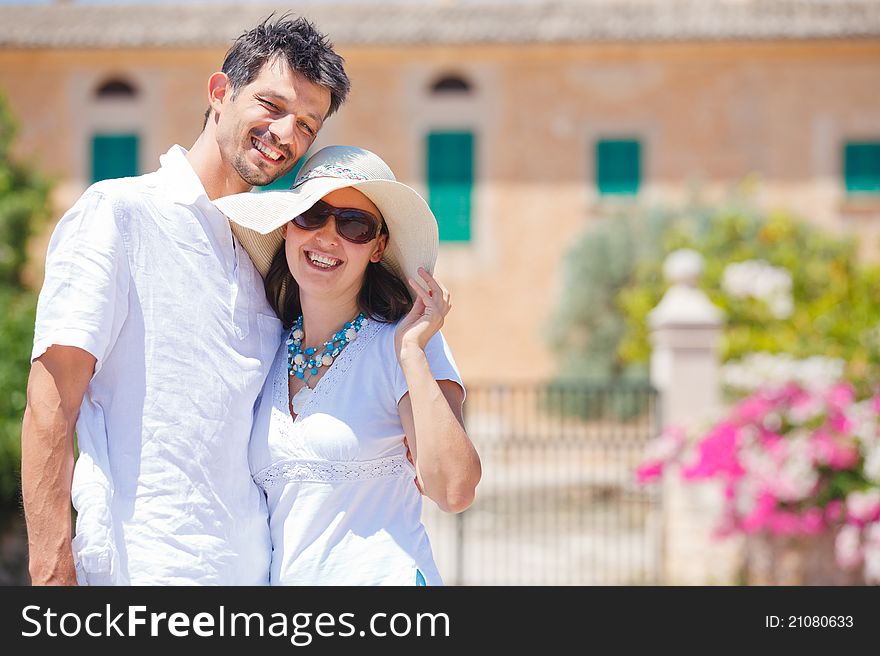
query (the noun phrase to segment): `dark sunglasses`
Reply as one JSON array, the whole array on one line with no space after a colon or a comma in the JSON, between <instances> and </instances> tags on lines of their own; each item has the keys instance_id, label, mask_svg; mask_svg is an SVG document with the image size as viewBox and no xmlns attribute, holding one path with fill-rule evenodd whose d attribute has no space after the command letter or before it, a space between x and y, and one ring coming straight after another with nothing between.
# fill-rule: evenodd
<instances>
[{"instance_id":1,"label":"dark sunglasses","mask_svg":"<svg viewBox=\"0 0 880 656\"><path fill-rule=\"evenodd\" d=\"M378 235L380 220L371 213L364 210L353 208L338 208L319 200L310 208L292 219L292 223L303 230L317 230L327 223L330 216L334 216L336 221L336 231L343 238L352 243L359 244L366 244Z\"/></svg>"}]
</instances>

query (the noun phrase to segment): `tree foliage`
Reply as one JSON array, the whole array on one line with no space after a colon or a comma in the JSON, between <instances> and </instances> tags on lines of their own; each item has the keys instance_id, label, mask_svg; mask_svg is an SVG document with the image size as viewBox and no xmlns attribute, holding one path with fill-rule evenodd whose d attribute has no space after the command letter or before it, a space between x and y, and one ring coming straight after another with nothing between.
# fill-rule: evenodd
<instances>
[{"instance_id":1,"label":"tree foliage","mask_svg":"<svg viewBox=\"0 0 880 656\"><path fill-rule=\"evenodd\" d=\"M26 165L12 161L10 150L16 133L16 125L7 103L0 96L0 507L17 503L19 483L21 420L25 405L25 394L33 332L36 297L33 291L26 288L21 281L21 272L27 258L27 243L36 230L43 226L49 214L49 181Z\"/></svg>"},{"instance_id":2,"label":"tree foliage","mask_svg":"<svg viewBox=\"0 0 880 656\"><path fill-rule=\"evenodd\" d=\"M644 373L635 361L622 359L619 347L622 336L626 330L626 320L618 305L618 295L632 282L634 273L643 263L659 258L659 240L672 218L663 212L652 212L643 217L624 213L602 218L592 224L573 245L563 262L563 286L560 300L548 331L551 348L558 354L561 378L583 378L598 379L643 377Z\"/></svg>"},{"instance_id":3,"label":"tree foliage","mask_svg":"<svg viewBox=\"0 0 880 656\"><path fill-rule=\"evenodd\" d=\"M727 314L722 343L722 360L727 361L755 352L787 353L799 358L822 355L845 359L852 380L876 380L880 361L880 266L859 262L856 240L835 235L782 211L762 211L751 204L746 196L738 195L716 206L694 202L680 209L635 207L625 214L594 222L570 251L565 263L564 289L550 341L560 358L562 376L619 377L646 376L650 352L648 314L660 301L668 285L661 274L665 257L678 248L692 248L705 256L705 272L699 284L713 302ZM734 298L721 287L725 269L729 264L760 259L791 274L793 309L789 317L779 318L768 305L752 298Z\"/></svg>"},{"instance_id":4,"label":"tree foliage","mask_svg":"<svg viewBox=\"0 0 880 656\"><path fill-rule=\"evenodd\" d=\"M660 257L639 267L617 298L617 306L623 313L626 329L618 346L619 357L627 362L647 362L650 352L647 324L648 313L660 300L667 284L661 277L662 262L666 255L679 248L692 248L704 256L706 264L701 286L713 303L726 313L726 321L721 348L722 361L739 359L752 352L787 353L799 359L819 355L844 359L850 377L856 380L874 379L880 364L880 284L880 266L859 262L855 239L833 235L786 212L763 213L753 209L741 208L713 213L702 219L687 217L673 223L664 236ZM787 271L791 277L792 313L785 317L776 316L767 304L752 298L736 298L723 289L721 280L729 264L760 260Z\"/></svg>"}]
</instances>

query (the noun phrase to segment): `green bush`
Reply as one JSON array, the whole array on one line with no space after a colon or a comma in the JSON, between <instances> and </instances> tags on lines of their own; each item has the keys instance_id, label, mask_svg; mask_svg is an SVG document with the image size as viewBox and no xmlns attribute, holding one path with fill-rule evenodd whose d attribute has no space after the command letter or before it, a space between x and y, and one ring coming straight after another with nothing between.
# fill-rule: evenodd
<instances>
[{"instance_id":1,"label":"green bush","mask_svg":"<svg viewBox=\"0 0 880 656\"><path fill-rule=\"evenodd\" d=\"M877 330L880 321L880 267L858 263L855 240L832 235L785 212L762 213L753 209L741 208L735 211L722 210L706 215L683 216L669 226L657 257L636 268L630 281L618 294L616 304L623 317L626 329L618 345L618 358L627 363L647 362L650 354L647 315L659 302L667 286L661 274L664 258L677 248L692 248L705 257L705 271L700 284L713 303L725 312L726 320L721 347L722 361L738 359L752 352L786 353L798 358L821 355L845 360L851 379L862 380L875 377L880 359L880 343ZM791 276L792 313L785 317L776 317L767 304L752 298L734 298L722 288L722 278L728 264L762 259L774 267L784 268Z\"/></svg>"},{"instance_id":2,"label":"green bush","mask_svg":"<svg viewBox=\"0 0 880 656\"><path fill-rule=\"evenodd\" d=\"M30 351L33 338L35 302L35 294L0 286L0 509L17 503L19 482L21 421L25 406L26 383L29 370Z\"/></svg>"},{"instance_id":3,"label":"green bush","mask_svg":"<svg viewBox=\"0 0 880 656\"><path fill-rule=\"evenodd\" d=\"M665 212L657 211L641 217L623 213L600 219L592 224L575 243L563 261L563 285L559 303L548 329L550 345L559 358L560 380L587 379L604 381L622 378L646 379L646 369L635 361L626 361L620 357L619 344L626 327L625 318L618 306L617 296L632 281L635 270L642 262L656 260L661 236L673 218Z\"/></svg>"},{"instance_id":4,"label":"green bush","mask_svg":"<svg viewBox=\"0 0 880 656\"><path fill-rule=\"evenodd\" d=\"M547 334L559 361L560 379L646 380L650 353L648 314L659 302L668 286L661 272L668 254L680 248L693 248L705 257L705 271L700 284L711 300L727 314L722 343L722 360L727 361L758 351L785 353L800 358L816 355L844 358L852 380L875 380L880 362L880 266L858 263L855 241L834 235L784 212L764 212L753 206L745 194L737 193L716 206L694 201L682 208L638 207L591 223L564 260L562 295ZM722 289L721 279L728 264L761 259L776 267L784 267L792 277L792 315L779 319L766 304L751 298L733 298Z\"/></svg>"},{"instance_id":5,"label":"green bush","mask_svg":"<svg viewBox=\"0 0 880 656\"><path fill-rule=\"evenodd\" d=\"M612 385L608 402L600 407L594 399L569 394L563 403L546 407L547 412L592 419L608 416L628 418L644 414L652 400L646 389L648 370L644 362L623 359L619 345L627 328L626 319L618 305L618 295L630 284L637 269L659 257L662 237L676 216L661 208L641 215L621 211L593 222L573 246L563 261L563 284L558 306L547 329L550 345L559 362L559 376L548 389Z\"/></svg>"},{"instance_id":6,"label":"green bush","mask_svg":"<svg viewBox=\"0 0 880 656\"><path fill-rule=\"evenodd\" d=\"M0 509L18 504L21 421L25 405L25 395L33 333L36 296L33 291L25 288L21 281L21 270L27 259L27 244L30 238L44 223L49 214L49 182L26 166L10 161L10 150L17 128L5 100L0 96Z\"/></svg>"}]
</instances>

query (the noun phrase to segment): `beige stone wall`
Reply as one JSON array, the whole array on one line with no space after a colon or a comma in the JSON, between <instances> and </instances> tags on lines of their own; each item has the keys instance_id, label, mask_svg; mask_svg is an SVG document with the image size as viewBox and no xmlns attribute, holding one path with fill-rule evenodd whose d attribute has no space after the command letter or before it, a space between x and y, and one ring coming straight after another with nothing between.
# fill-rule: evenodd
<instances>
[{"instance_id":1,"label":"beige stone wall","mask_svg":"<svg viewBox=\"0 0 880 656\"><path fill-rule=\"evenodd\" d=\"M438 273L453 291L455 306L445 329L463 374L470 380L532 380L552 375L556 363L543 340L559 290L561 261L569 245L588 222L609 207L594 194L592 144L597 137L636 134L643 142L643 189L638 202L682 198L692 184L700 184L707 194L720 194L746 174L759 176L758 198L769 207L788 207L832 229L861 234L864 255L874 255L880 233L880 202L852 203L843 195L840 156L844 139L880 138L876 91L880 86L880 42L629 45L354 49L341 47L354 86L350 102L326 126L317 143L355 143L379 152L403 180L424 192L424 136L432 128L468 128L476 131L477 153L472 244L442 247ZM174 142L190 146L201 126L208 75L221 63L223 51L0 51L0 90L8 97L23 126L16 151L59 177L58 211L73 201L89 181L87 141L95 125L141 125L143 170L154 168L159 154ZM95 107L89 95L100 81L115 73L129 77L144 92L136 107ZM457 71L474 82L475 91L468 99L432 99L426 88L435 75Z\"/></svg>"}]
</instances>

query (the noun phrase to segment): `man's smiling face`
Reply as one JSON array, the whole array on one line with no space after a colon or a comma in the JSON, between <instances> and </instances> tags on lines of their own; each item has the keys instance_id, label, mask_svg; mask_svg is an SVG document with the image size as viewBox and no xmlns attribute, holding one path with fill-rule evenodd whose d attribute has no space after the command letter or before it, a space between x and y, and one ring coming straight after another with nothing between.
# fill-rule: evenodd
<instances>
[{"instance_id":1,"label":"man's smiling face","mask_svg":"<svg viewBox=\"0 0 880 656\"><path fill-rule=\"evenodd\" d=\"M289 172L314 141L329 110L331 97L329 90L310 81L278 59L266 63L254 81L233 92L228 87L217 114L217 141L223 160L231 165L241 178L250 186L264 186Z\"/></svg>"}]
</instances>

